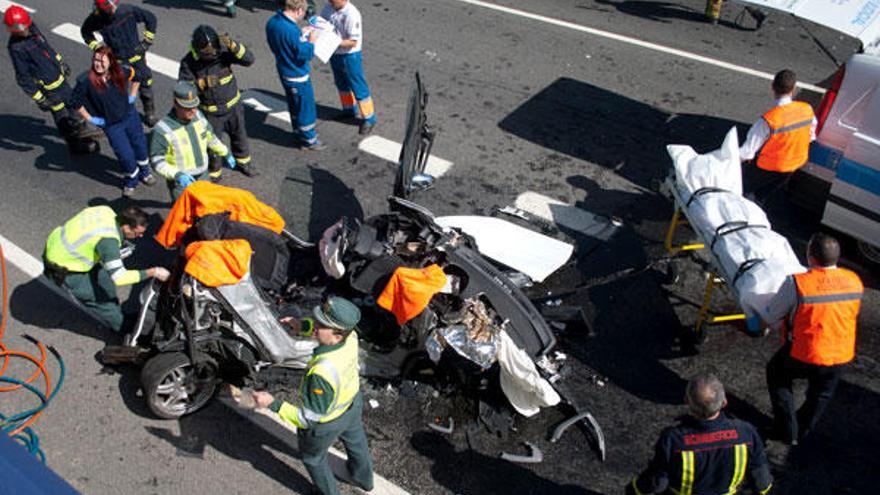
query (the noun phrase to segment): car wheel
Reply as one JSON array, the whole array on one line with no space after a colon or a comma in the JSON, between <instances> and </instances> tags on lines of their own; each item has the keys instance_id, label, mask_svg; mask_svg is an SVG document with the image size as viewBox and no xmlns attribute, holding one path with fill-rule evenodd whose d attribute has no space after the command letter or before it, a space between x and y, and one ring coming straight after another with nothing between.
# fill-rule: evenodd
<instances>
[{"instance_id":1,"label":"car wheel","mask_svg":"<svg viewBox=\"0 0 880 495\"><path fill-rule=\"evenodd\" d=\"M181 352L172 352L157 354L147 362L141 372L141 381L147 405L151 412L161 419L175 419L187 414L194 412L204 406L211 398L219 381L217 364L213 359L201 354L196 354L197 364L193 365L186 354Z\"/></svg>"}]
</instances>

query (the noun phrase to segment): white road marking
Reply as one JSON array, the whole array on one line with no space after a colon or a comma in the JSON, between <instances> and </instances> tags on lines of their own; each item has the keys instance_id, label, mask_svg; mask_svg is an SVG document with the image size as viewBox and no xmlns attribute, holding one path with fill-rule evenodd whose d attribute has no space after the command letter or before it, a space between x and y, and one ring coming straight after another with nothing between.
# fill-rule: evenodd
<instances>
[{"instance_id":1,"label":"white road marking","mask_svg":"<svg viewBox=\"0 0 880 495\"><path fill-rule=\"evenodd\" d=\"M269 117L291 124L291 118L285 101L258 91L247 90L242 93L242 103L260 112L267 113ZM401 147L399 143L377 136L370 136L362 141L358 147L362 150L397 164ZM154 71L167 76L173 79L177 79L179 68L179 62L148 51L147 58L147 64ZM439 177L445 174L453 164L449 161L430 155L425 172L435 177ZM79 27L71 23L65 23L53 28L52 32L67 39L84 44ZM100 41L100 37L96 32L96 36Z\"/></svg>"},{"instance_id":2,"label":"white road marking","mask_svg":"<svg viewBox=\"0 0 880 495\"><path fill-rule=\"evenodd\" d=\"M775 75L761 71L681 50L634 38L549 17L478 0L453 0L460 2L501 12L565 28L598 36L688 59L772 81ZM797 86L821 94L825 93L825 89L809 84L799 82Z\"/></svg>"},{"instance_id":3,"label":"white road marking","mask_svg":"<svg viewBox=\"0 0 880 495\"><path fill-rule=\"evenodd\" d=\"M516 199L514 205L518 208L549 222L554 223L572 230L591 235L596 233L597 219L596 215L577 207L533 191L528 191L519 195Z\"/></svg>"},{"instance_id":4,"label":"white road marking","mask_svg":"<svg viewBox=\"0 0 880 495\"><path fill-rule=\"evenodd\" d=\"M16 2L12 2L7 0L0 0L0 12L6 13L4 12L11 7L17 5L22 8L26 11L30 13L34 13L37 11L34 9L26 6Z\"/></svg>"},{"instance_id":5,"label":"white road marking","mask_svg":"<svg viewBox=\"0 0 880 495\"><path fill-rule=\"evenodd\" d=\"M179 62L153 53L149 51L146 56L147 64L152 70L159 73L176 80L178 76ZM58 35L81 44L85 44L81 35L79 26L71 23L64 23L53 28L52 32ZM95 33L96 38L100 41L102 40L100 34Z\"/></svg>"},{"instance_id":6,"label":"white road marking","mask_svg":"<svg viewBox=\"0 0 880 495\"><path fill-rule=\"evenodd\" d=\"M43 264L38 260L0 234L0 246L2 246L4 259L33 279L37 280L50 290L82 311L97 322L103 324L99 317L73 299L68 293L46 278L42 276L43 272Z\"/></svg>"},{"instance_id":7,"label":"white road marking","mask_svg":"<svg viewBox=\"0 0 880 495\"><path fill-rule=\"evenodd\" d=\"M398 143L379 136L370 136L359 142L359 149L366 152L393 163L398 163L399 158L402 145ZM453 166L452 162L430 155L427 162L425 172L435 177L441 177Z\"/></svg>"}]
</instances>

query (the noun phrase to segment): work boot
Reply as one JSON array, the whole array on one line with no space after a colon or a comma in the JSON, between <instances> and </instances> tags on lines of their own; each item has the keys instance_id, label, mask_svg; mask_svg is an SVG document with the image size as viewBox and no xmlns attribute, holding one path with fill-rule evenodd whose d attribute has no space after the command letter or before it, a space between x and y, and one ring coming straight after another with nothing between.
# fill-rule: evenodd
<instances>
[{"instance_id":1,"label":"work boot","mask_svg":"<svg viewBox=\"0 0 880 495\"><path fill-rule=\"evenodd\" d=\"M766 19L766 13L757 8L750 6L746 6L745 9L751 16L756 22L756 30L760 29Z\"/></svg>"},{"instance_id":2,"label":"work boot","mask_svg":"<svg viewBox=\"0 0 880 495\"><path fill-rule=\"evenodd\" d=\"M67 138L66 141L69 152L76 155L84 154L97 153L100 149L99 143L93 139Z\"/></svg>"},{"instance_id":3,"label":"work boot","mask_svg":"<svg viewBox=\"0 0 880 495\"><path fill-rule=\"evenodd\" d=\"M144 116L143 120L144 124L151 128L154 127L159 120L156 116L155 111L155 104L152 98L143 98L142 94L142 100L144 112Z\"/></svg>"},{"instance_id":4,"label":"work boot","mask_svg":"<svg viewBox=\"0 0 880 495\"><path fill-rule=\"evenodd\" d=\"M123 187L122 192L122 197L128 199L132 198L134 196L135 188L133 187Z\"/></svg>"},{"instance_id":5,"label":"work boot","mask_svg":"<svg viewBox=\"0 0 880 495\"><path fill-rule=\"evenodd\" d=\"M238 163L236 166L237 169L247 177L255 177L259 175L259 171L258 171L253 163L247 162L249 163Z\"/></svg>"},{"instance_id":6,"label":"work boot","mask_svg":"<svg viewBox=\"0 0 880 495\"><path fill-rule=\"evenodd\" d=\"M375 125L375 122L365 121L360 124L359 131L359 135L367 135L371 133Z\"/></svg>"},{"instance_id":7,"label":"work boot","mask_svg":"<svg viewBox=\"0 0 880 495\"><path fill-rule=\"evenodd\" d=\"M226 5L226 11L227 15L231 18L235 18L236 16L236 8L234 4L230 5Z\"/></svg>"},{"instance_id":8,"label":"work boot","mask_svg":"<svg viewBox=\"0 0 880 495\"><path fill-rule=\"evenodd\" d=\"M148 186L152 186L156 184L157 180L154 175L150 174L145 177L141 179L141 182Z\"/></svg>"},{"instance_id":9,"label":"work boot","mask_svg":"<svg viewBox=\"0 0 880 495\"><path fill-rule=\"evenodd\" d=\"M300 149L304 151L308 151L312 152L325 150L328 147L320 141L315 141L312 145L304 144L301 145Z\"/></svg>"},{"instance_id":10,"label":"work boot","mask_svg":"<svg viewBox=\"0 0 880 495\"><path fill-rule=\"evenodd\" d=\"M222 170L215 170L217 171L213 171L209 172L209 180L213 183L218 183L222 181Z\"/></svg>"}]
</instances>

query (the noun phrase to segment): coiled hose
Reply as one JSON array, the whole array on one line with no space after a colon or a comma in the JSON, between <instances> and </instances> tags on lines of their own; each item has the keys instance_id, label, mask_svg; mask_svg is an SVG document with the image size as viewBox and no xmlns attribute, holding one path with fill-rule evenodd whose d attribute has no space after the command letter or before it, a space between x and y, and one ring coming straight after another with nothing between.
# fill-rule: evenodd
<instances>
[{"instance_id":1,"label":"coiled hose","mask_svg":"<svg viewBox=\"0 0 880 495\"><path fill-rule=\"evenodd\" d=\"M8 385L0 385L0 393L29 392L39 398L39 405L7 416L0 412L0 429L45 463L45 455L39 444L39 436L30 428L57 394L64 380L65 368L62 358L54 347L47 347L59 366L58 380L53 388L51 376L46 367L46 347L39 341L27 335L23 335L39 349L39 358L27 353L10 349L2 342L7 318L7 300L8 289L6 268L2 245L0 243L0 274L2 274L2 298L0 298L0 354L2 361L0 368L0 382ZM4 376L13 357L30 362L37 369L26 379ZM43 377L43 391L33 384L39 376Z\"/></svg>"}]
</instances>

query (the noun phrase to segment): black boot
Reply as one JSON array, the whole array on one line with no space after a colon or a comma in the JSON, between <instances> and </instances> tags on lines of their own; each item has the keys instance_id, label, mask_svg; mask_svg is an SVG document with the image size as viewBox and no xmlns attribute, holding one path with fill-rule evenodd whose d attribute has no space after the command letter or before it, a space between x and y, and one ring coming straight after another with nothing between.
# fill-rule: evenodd
<instances>
[{"instance_id":1,"label":"black boot","mask_svg":"<svg viewBox=\"0 0 880 495\"><path fill-rule=\"evenodd\" d=\"M140 97L143 105L144 115L144 123L150 128L154 127L159 120L156 115L155 110L155 105L152 88L144 87L141 91Z\"/></svg>"},{"instance_id":2,"label":"black boot","mask_svg":"<svg viewBox=\"0 0 880 495\"><path fill-rule=\"evenodd\" d=\"M88 154L100 151L100 145L96 140L89 138L68 138L66 141L70 154Z\"/></svg>"},{"instance_id":3,"label":"black boot","mask_svg":"<svg viewBox=\"0 0 880 495\"><path fill-rule=\"evenodd\" d=\"M756 30L760 29L766 19L766 13L756 7L746 6L745 9L756 22Z\"/></svg>"}]
</instances>

